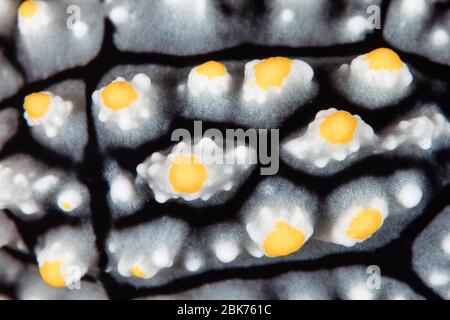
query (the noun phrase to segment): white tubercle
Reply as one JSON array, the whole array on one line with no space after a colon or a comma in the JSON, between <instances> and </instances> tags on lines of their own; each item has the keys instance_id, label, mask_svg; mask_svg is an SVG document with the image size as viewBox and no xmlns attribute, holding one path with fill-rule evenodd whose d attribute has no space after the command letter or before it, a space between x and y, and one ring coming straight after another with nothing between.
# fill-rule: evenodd
<instances>
[{"instance_id":1,"label":"white tubercle","mask_svg":"<svg viewBox=\"0 0 450 320\"><path fill-rule=\"evenodd\" d=\"M57 202L57 204L60 209L65 212L70 212L78 208L81 204L83 199L82 196L77 190L73 189L67 189L58 195Z\"/></svg>"},{"instance_id":2,"label":"white tubercle","mask_svg":"<svg viewBox=\"0 0 450 320\"><path fill-rule=\"evenodd\" d=\"M367 284L365 283L363 284L359 284L349 289L348 296L347 294L348 299L353 300L372 300L373 296L369 289L367 288Z\"/></svg>"},{"instance_id":3,"label":"white tubercle","mask_svg":"<svg viewBox=\"0 0 450 320\"><path fill-rule=\"evenodd\" d=\"M131 199L135 197L135 192L134 187L131 181L126 177L122 175L118 175L113 181L111 185L111 187L110 194L113 202L116 203L123 202L127 202L131 200Z\"/></svg>"},{"instance_id":4,"label":"white tubercle","mask_svg":"<svg viewBox=\"0 0 450 320\"><path fill-rule=\"evenodd\" d=\"M217 257L221 262L226 263L232 262L232 261L236 259L240 252L240 250L237 244L233 241L221 241L216 245L215 249L215 253Z\"/></svg>"},{"instance_id":5,"label":"white tubercle","mask_svg":"<svg viewBox=\"0 0 450 320\"><path fill-rule=\"evenodd\" d=\"M421 189L417 184L413 183L408 183L403 186L402 187L397 195L397 199L400 204L405 208L412 208L418 205L423 197L423 193Z\"/></svg>"},{"instance_id":6,"label":"white tubercle","mask_svg":"<svg viewBox=\"0 0 450 320\"><path fill-rule=\"evenodd\" d=\"M449 232L443 239L441 244L442 248L446 254L450 255L450 234Z\"/></svg>"},{"instance_id":7,"label":"white tubercle","mask_svg":"<svg viewBox=\"0 0 450 320\"><path fill-rule=\"evenodd\" d=\"M185 258L184 265L187 270L191 272L193 272L197 271L202 267L203 263L202 258L196 255L190 255Z\"/></svg>"},{"instance_id":8,"label":"white tubercle","mask_svg":"<svg viewBox=\"0 0 450 320\"><path fill-rule=\"evenodd\" d=\"M117 6L110 11L109 16L110 20L116 24L121 24L126 22L129 18L129 14L127 10L123 7L119 6Z\"/></svg>"},{"instance_id":9,"label":"white tubercle","mask_svg":"<svg viewBox=\"0 0 450 320\"><path fill-rule=\"evenodd\" d=\"M449 276L441 272L436 271L432 271L429 276L429 278L428 280L431 285L436 286L441 286L446 284L450 281Z\"/></svg>"}]
</instances>

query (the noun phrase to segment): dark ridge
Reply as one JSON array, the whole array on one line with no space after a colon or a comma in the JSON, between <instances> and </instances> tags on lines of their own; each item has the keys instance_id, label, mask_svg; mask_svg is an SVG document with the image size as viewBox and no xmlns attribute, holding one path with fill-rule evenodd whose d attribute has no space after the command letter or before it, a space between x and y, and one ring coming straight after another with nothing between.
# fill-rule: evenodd
<instances>
[{"instance_id":1,"label":"dark ridge","mask_svg":"<svg viewBox=\"0 0 450 320\"><path fill-rule=\"evenodd\" d=\"M62 215L58 210L49 208L44 216L30 219L26 219L13 214L8 210L5 211L9 218L14 221L20 234L28 248L33 249L37 243L39 237L50 230L58 227L71 225L72 226L78 226L86 222L86 218L78 217L71 217L66 215Z\"/></svg>"},{"instance_id":2,"label":"dark ridge","mask_svg":"<svg viewBox=\"0 0 450 320\"><path fill-rule=\"evenodd\" d=\"M86 102L87 108L89 140L82 163L76 164L32 140L29 130L22 120L19 134L7 144L1 154L1 158L20 152L27 153L53 167L76 170L78 178L89 188L91 197L92 224L97 238L96 244L100 254L99 268L104 271L107 264L105 242L112 227L123 229L148 221L163 215L178 217L188 221L195 228L201 228L210 224L232 218L262 178L254 172L232 201L221 206L197 209L173 202L162 205L150 200L144 208L131 216L119 219L113 224L111 212L107 204L108 185L103 175L104 162L111 157L123 168L133 173L138 162L142 162L150 153L171 146L168 136L145 144L133 150L126 148L109 150L105 155L100 152L91 109L91 94L105 73L116 66L126 64L140 65L152 63L157 65L180 67L191 66L209 60L247 60L278 55L308 57L342 57L358 55L379 47L392 47L383 39L382 30L376 30L363 41L357 43L322 47L296 47L252 45L248 43L216 52L189 56L180 56L157 53L136 53L118 51L113 42L114 26L107 19L103 46L98 56L85 66L69 69L43 80L26 84L17 95L0 103L0 109L12 106L21 111L23 97L34 91L38 91L67 79L83 79L87 86ZM412 244L415 238L450 201L448 197L450 186L440 187L443 182L448 184L450 150L440 150L433 157L422 159L379 155L359 160L351 166L330 177L319 177L295 170L281 162L280 175L300 185L306 185L320 196L324 196L338 186L363 175L386 176L400 169L422 169L430 181L434 192L426 210L404 230L398 239L372 252L350 253L332 255L309 261L274 263L269 265L210 271L176 280L167 285L156 288L138 288L121 284L104 272L100 272L99 278L112 299L136 298L148 295L173 293L197 287L203 284L230 279L265 279L291 271L313 271L355 265L379 265L383 274L406 283L416 292L429 299L439 298L415 273L411 266ZM287 119L280 128L281 136L284 137L309 123L317 111L325 107L341 107L358 114L377 130L384 128L413 108L412 102L419 100L426 102L438 102L445 106L450 102L449 82L450 66L434 63L421 56L400 51L402 59L426 76L427 82L419 84L413 95L391 108L371 111L355 105L338 94L331 84L328 74L319 68L316 74L323 87L321 95ZM51 229L63 225L79 225L87 222L83 219L72 219L52 210L44 218L26 222L7 211L8 216L14 220L28 247L33 248L39 236ZM0 47L5 48L5 56L24 77L24 69L17 60L14 42L2 38ZM238 14L255 15L254 20L267 9L268 1L253 1ZM35 263L34 256L9 249L5 250L24 263ZM192 120L177 118L171 128L192 128ZM203 122L204 127L241 128L235 124ZM234 8L224 0L220 0L222 11L232 15ZM384 22L390 1L383 1L381 8L382 23ZM14 288L0 285L0 291L14 297ZM431 80L444 81L443 90L437 90ZM93 276L87 276L87 281L94 281ZM441 110L449 116L450 111ZM334 5L340 7L340 1Z\"/></svg>"},{"instance_id":3,"label":"dark ridge","mask_svg":"<svg viewBox=\"0 0 450 320\"><path fill-rule=\"evenodd\" d=\"M91 106L91 93L95 91L96 86L103 74L102 72L88 72L88 76L84 78L86 85L86 108L89 140L85 150L84 165L80 172L79 177L82 182L89 188L91 196L92 225L96 236L96 244L99 255L99 268L104 269L107 264L107 256L105 250L105 241L108 235L111 223L111 214L107 202L108 185L103 176L104 160L102 154L98 151L100 150L97 139L97 134L95 130ZM110 47L112 42L111 31L105 36L103 45L99 57L104 53L105 48ZM106 71L107 65L103 63L103 58L94 60L95 65L90 66L96 70Z\"/></svg>"}]
</instances>

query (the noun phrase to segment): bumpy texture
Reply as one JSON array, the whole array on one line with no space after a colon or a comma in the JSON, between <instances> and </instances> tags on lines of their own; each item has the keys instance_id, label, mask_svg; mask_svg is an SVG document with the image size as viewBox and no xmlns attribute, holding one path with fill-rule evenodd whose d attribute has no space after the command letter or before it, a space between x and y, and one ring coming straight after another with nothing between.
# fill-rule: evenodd
<instances>
[{"instance_id":1,"label":"bumpy texture","mask_svg":"<svg viewBox=\"0 0 450 320\"><path fill-rule=\"evenodd\" d=\"M449 172L450 104L448 2L431 0L306 1L200 0L161 0L154 3L131 0L87 0L35 1L4 0L0 1L0 260L0 299L434 299L450 299ZM280 129L265 136L267 143L279 141L280 157L275 176L260 175L269 164L258 161L255 146L243 143L226 150L217 140L207 136L191 145L170 140L175 128L194 133L199 119L203 128L225 133L227 129ZM238 163L222 164L198 159L203 152L223 153ZM379 29L370 16L378 13L381 21ZM182 157L187 163L175 164Z\"/></svg>"}]
</instances>

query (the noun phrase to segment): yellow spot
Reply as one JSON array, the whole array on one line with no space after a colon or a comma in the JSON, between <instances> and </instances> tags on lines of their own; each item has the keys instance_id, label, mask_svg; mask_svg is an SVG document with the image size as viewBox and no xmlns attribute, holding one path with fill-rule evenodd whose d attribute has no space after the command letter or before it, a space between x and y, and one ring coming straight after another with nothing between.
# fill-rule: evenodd
<instances>
[{"instance_id":1,"label":"yellow spot","mask_svg":"<svg viewBox=\"0 0 450 320\"><path fill-rule=\"evenodd\" d=\"M62 261L58 260L57 261L49 262L46 261L39 269L40 275L44 282L50 286L58 288L65 287L66 283L63 275L61 270L62 268Z\"/></svg>"},{"instance_id":2,"label":"yellow spot","mask_svg":"<svg viewBox=\"0 0 450 320\"><path fill-rule=\"evenodd\" d=\"M263 246L265 252L267 256L271 257L286 256L299 250L303 245L305 241L305 236L302 232L286 223L282 221L277 221L272 231L268 235L265 240Z\"/></svg>"},{"instance_id":3,"label":"yellow spot","mask_svg":"<svg viewBox=\"0 0 450 320\"><path fill-rule=\"evenodd\" d=\"M131 270L130 272L133 277L140 278L142 279L146 277L146 273L138 266L134 266Z\"/></svg>"},{"instance_id":4,"label":"yellow spot","mask_svg":"<svg viewBox=\"0 0 450 320\"><path fill-rule=\"evenodd\" d=\"M258 86L264 90L267 90L271 87L279 88L282 86L284 79L288 77L290 73L292 61L290 59L282 57L273 57L264 60L258 63L254 67L254 73L256 82Z\"/></svg>"},{"instance_id":5,"label":"yellow spot","mask_svg":"<svg viewBox=\"0 0 450 320\"><path fill-rule=\"evenodd\" d=\"M351 222L348 227L347 232L348 237L359 240L364 240L368 238L377 231L380 227L382 223L382 215L380 211L376 209L362 209L358 214Z\"/></svg>"},{"instance_id":6,"label":"yellow spot","mask_svg":"<svg viewBox=\"0 0 450 320\"><path fill-rule=\"evenodd\" d=\"M337 111L330 115L325 118L322 122L320 126L320 136L326 141L333 144L345 144L349 143L352 139L357 125L357 120L349 113L345 111Z\"/></svg>"},{"instance_id":7,"label":"yellow spot","mask_svg":"<svg viewBox=\"0 0 450 320\"><path fill-rule=\"evenodd\" d=\"M25 18L32 18L35 14L38 8L38 3L37 3L34 1L25 1L20 5L18 13L20 17Z\"/></svg>"},{"instance_id":8,"label":"yellow spot","mask_svg":"<svg viewBox=\"0 0 450 320\"><path fill-rule=\"evenodd\" d=\"M72 209L72 204L70 202L66 201L65 200L62 204L62 208L65 210L67 210L67 211Z\"/></svg>"},{"instance_id":9,"label":"yellow spot","mask_svg":"<svg viewBox=\"0 0 450 320\"><path fill-rule=\"evenodd\" d=\"M31 119L36 120L45 115L48 111L50 107L51 102L51 98L48 94L44 93L35 93L28 95L25 99L24 104L24 108Z\"/></svg>"},{"instance_id":10,"label":"yellow spot","mask_svg":"<svg viewBox=\"0 0 450 320\"><path fill-rule=\"evenodd\" d=\"M169 175L169 179L173 189L175 192L186 193L194 193L200 191L208 175L205 167L197 157L193 156L178 156L174 161L170 169Z\"/></svg>"},{"instance_id":11,"label":"yellow spot","mask_svg":"<svg viewBox=\"0 0 450 320\"><path fill-rule=\"evenodd\" d=\"M118 111L129 107L137 100L138 96L136 91L133 86L126 82L122 81L118 81L110 84L101 91L101 98L105 106L110 109L114 111Z\"/></svg>"},{"instance_id":12,"label":"yellow spot","mask_svg":"<svg viewBox=\"0 0 450 320\"><path fill-rule=\"evenodd\" d=\"M403 64L400 58L397 53L390 49L386 48L381 48L374 50L369 53L365 55L365 60L368 61L369 69L375 71L382 70L397 71L402 68Z\"/></svg>"},{"instance_id":13,"label":"yellow spot","mask_svg":"<svg viewBox=\"0 0 450 320\"><path fill-rule=\"evenodd\" d=\"M199 74L203 75L211 79L225 75L227 71L225 67L222 63L214 61L209 61L195 68L196 73Z\"/></svg>"}]
</instances>

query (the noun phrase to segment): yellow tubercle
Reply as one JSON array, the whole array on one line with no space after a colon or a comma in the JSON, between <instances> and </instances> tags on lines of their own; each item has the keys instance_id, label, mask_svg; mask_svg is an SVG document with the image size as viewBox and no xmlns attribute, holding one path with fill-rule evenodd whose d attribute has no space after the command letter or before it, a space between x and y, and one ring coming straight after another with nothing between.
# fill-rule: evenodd
<instances>
[{"instance_id":1,"label":"yellow tubercle","mask_svg":"<svg viewBox=\"0 0 450 320\"><path fill-rule=\"evenodd\" d=\"M32 93L25 98L24 104L24 108L28 115L32 120L36 120L47 114L51 104L51 98L48 94L44 93Z\"/></svg>"},{"instance_id":2,"label":"yellow tubercle","mask_svg":"<svg viewBox=\"0 0 450 320\"><path fill-rule=\"evenodd\" d=\"M197 157L193 156L178 156L173 162L170 169L169 174L169 180L172 187L175 192L186 193L195 193L201 190L202 187L208 176L207 170L201 161Z\"/></svg>"},{"instance_id":3,"label":"yellow tubercle","mask_svg":"<svg viewBox=\"0 0 450 320\"><path fill-rule=\"evenodd\" d=\"M283 85L283 81L289 76L291 69L292 62L290 59L283 57L273 57L264 60L258 63L254 67L254 74L256 83L261 89L266 90L270 88L279 88Z\"/></svg>"},{"instance_id":4,"label":"yellow tubercle","mask_svg":"<svg viewBox=\"0 0 450 320\"><path fill-rule=\"evenodd\" d=\"M365 55L364 59L368 62L370 71L371 70L377 71L381 70L398 71L403 67L403 63L397 53L390 49L386 48L380 48L376 49Z\"/></svg>"},{"instance_id":5,"label":"yellow tubercle","mask_svg":"<svg viewBox=\"0 0 450 320\"><path fill-rule=\"evenodd\" d=\"M124 81L118 81L110 84L102 90L100 94L103 104L108 108L114 111L118 111L129 107L137 100L138 96L137 92L134 87L130 84Z\"/></svg>"},{"instance_id":6,"label":"yellow tubercle","mask_svg":"<svg viewBox=\"0 0 450 320\"><path fill-rule=\"evenodd\" d=\"M225 75L227 71L225 67L222 63L215 61L209 61L200 65L195 68L195 72L198 74L204 75L210 79L212 79L216 77L220 77Z\"/></svg>"},{"instance_id":7,"label":"yellow tubercle","mask_svg":"<svg viewBox=\"0 0 450 320\"><path fill-rule=\"evenodd\" d=\"M62 203L62 207L63 209L68 211L73 209L73 207L71 203L66 201Z\"/></svg>"},{"instance_id":8,"label":"yellow tubercle","mask_svg":"<svg viewBox=\"0 0 450 320\"><path fill-rule=\"evenodd\" d=\"M138 266L134 266L131 270L130 272L133 277L142 279L146 277L146 273Z\"/></svg>"},{"instance_id":9,"label":"yellow tubercle","mask_svg":"<svg viewBox=\"0 0 450 320\"><path fill-rule=\"evenodd\" d=\"M36 13L38 9L38 3L35 1L24 1L20 6L18 12L19 16L26 19L32 18Z\"/></svg>"},{"instance_id":10,"label":"yellow tubercle","mask_svg":"<svg viewBox=\"0 0 450 320\"><path fill-rule=\"evenodd\" d=\"M52 262L47 261L39 267L39 272L43 281L50 286L58 288L66 287L66 281L63 275L62 270L62 264L63 264L61 260L51 261Z\"/></svg>"},{"instance_id":11,"label":"yellow tubercle","mask_svg":"<svg viewBox=\"0 0 450 320\"><path fill-rule=\"evenodd\" d=\"M322 122L320 126L320 136L326 141L332 144L346 144L350 142L353 138L356 128L357 124L357 120L349 113L345 111L337 111L332 114L326 117Z\"/></svg>"},{"instance_id":12,"label":"yellow tubercle","mask_svg":"<svg viewBox=\"0 0 450 320\"><path fill-rule=\"evenodd\" d=\"M293 253L297 251L304 245L305 241L305 237L304 233L297 229L282 221L279 221L275 223L274 227L268 235L264 241L263 246L264 251L267 256L272 257L286 256Z\"/></svg>"},{"instance_id":13,"label":"yellow tubercle","mask_svg":"<svg viewBox=\"0 0 450 320\"><path fill-rule=\"evenodd\" d=\"M361 210L355 218L351 222L348 227L347 232L348 237L358 240L364 240L368 238L374 234L381 226L382 222L382 215L380 211L376 209L370 208L372 209L365 209Z\"/></svg>"}]
</instances>

